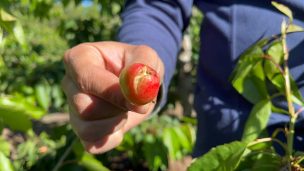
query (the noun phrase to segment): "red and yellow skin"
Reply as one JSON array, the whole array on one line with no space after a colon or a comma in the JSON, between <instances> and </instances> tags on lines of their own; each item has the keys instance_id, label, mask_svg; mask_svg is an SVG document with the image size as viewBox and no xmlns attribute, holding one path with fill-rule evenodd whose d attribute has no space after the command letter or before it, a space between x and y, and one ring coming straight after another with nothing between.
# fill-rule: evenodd
<instances>
[{"instance_id":1,"label":"red and yellow skin","mask_svg":"<svg viewBox=\"0 0 304 171\"><path fill-rule=\"evenodd\" d=\"M122 92L127 100L136 105L144 105L154 100L156 97L158 93L160 85L160 79L158 74L155 70L148 66L140 63L135 63L123 69L119 77L120 85Z\"/></svg>"}]
</instances>

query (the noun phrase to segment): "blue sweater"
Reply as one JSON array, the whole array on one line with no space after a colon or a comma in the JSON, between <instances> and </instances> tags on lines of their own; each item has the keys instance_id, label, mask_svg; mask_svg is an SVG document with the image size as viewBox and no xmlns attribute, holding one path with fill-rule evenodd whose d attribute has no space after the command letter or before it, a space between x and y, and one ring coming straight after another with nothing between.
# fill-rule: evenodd
<instances>
[{"instance_id":1,"label":"blue sweater","mask_svg":"<svg viewBox=\"0 0 304 171\"><path fill-rule=\"evenodd\" d=\"M197 140L194 151L194 156L201 155L217 145L240 139L245 122L252 107L253 106L237 93L232 87L228 79L241 53L259 39L280 33L280 27L283 17L271 4L271 0L197 0L193 2L192 0L131 0L127 1L125 10L122 15L123 23L120 31L118 37L120 41L135 44L145 44L155 49L165 65L164 92L166 92L174 72L178 52L181 46L182 32L188 24L191 14L191 9L194 4L204 13L204 19L201 28L201 47L199 65L197 68L197 81L194 106L197 112L198 123ZM291 50L291 58L289 63L293 77L301 88L302 95L304 92L304 78L304 33L295 33L288 36L288 45ZM304 26L304 0L282 0L277 2L286 4L293 10L295 18L295 24ZM289 119L286 115L281 115L273 113L268 124L270 128L284 125ZM161 98L161 106L165 103L167 97ZM304 126L298 126L299 132L304 131ZM296 141L302 141L302 137L298 135ZM301 120L304 115L300 115Z\"/></svg>"}]
</instances>

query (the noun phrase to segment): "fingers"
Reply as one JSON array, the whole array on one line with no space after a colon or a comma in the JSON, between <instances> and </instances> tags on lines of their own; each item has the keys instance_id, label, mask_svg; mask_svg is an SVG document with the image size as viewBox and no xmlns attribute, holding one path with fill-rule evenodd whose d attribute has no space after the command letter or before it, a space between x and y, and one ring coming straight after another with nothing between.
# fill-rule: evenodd
<instances>
[{"instance_id":1,"label":"fingers","mask_svg":"<svg viewBox=\"0 0 304 171\"><path fill-rule=\"evenodd\" d=\"M70 109L70 121L73 128L76 133L80 138L88 151L92 153L101 153L109 150L117 146L123 140L123 135L126 131L142 122L154 108L153 102L143 106L136 106L127 101L124 97L120 89L119 80L119 74L124 67L135 63L142 63L147 65L154 69L159 73L161 80L163 79L164 71L164 67L162 62L154 50L146 46L134 46L121 43L109 42L101 42L99 43L88 43L82 44L71 49L66 52L64 59L66 74L62 82L62 86L68 101Z\"/></svg>"},{"instance_id":2,"label":"fingers","mask_svg":"<svg viewBox=\"0 0 304 171\"><path fill-rule=\"evenodd\" d=\"M113 104L117 104L117 106L127 111L128 107L121 93L118 82L118 77L113 73L108 71L105 66L105 62L99 50L92 46L88 44L83 44L85 45L80 45L72 49L66 54L65 59L66 72L72 80L82 92L94 95L103 99Z\"/></svg>"},{"instance_id":3,"label":"fingers","mask_svg":"<svg viewBox=\"0 0 304 171\"><path fill-rule=\"evenodd\" d=\"M107 136L100 140L96 142L92 142L82 141L82 142L84 146L87 151L93 154L98 154L106 152L116 147L122 142L123 138L123 134L121 130L118 131L112 134Z\"/></svg>"},{"instance_id":4,"label":"fingers","mask_svg":"<svg viewBox=\"0 0 304 171\"><path fill-rule=\"evenodd\" d=\"M85 141L83 140L82 142L86 150L91 153L96 154L103 153L108 151L116 147L122 142L124 133L125 133L130 129L137 125L146 119L149 115L149 114L153 109L153 105L152 103L149 107L148 112L145 114L140 114L132 112L128 112L127 115L127 119L123 126L118 130L115 132L95 141Z\"/></svg>"},{"instance_id":5,"label":"fingers","mask_svg":"<svg viewBox=\"0 0 304 171\"><path fill-rule=\"evenodd\" d=\"M69 81L69 79L66 75L63 80L67 84L63 84L63 88L67 95L70 109L70 122L74 130L80 139L87 142L95 142L99 140L116 132L122 128L126 121L126 111L123 111L115 106L103 100L90 95L88 95L79 91L72 81Z\"/></svg>"},{"instance_id":6,"label":"fingers","mask_svg":"<svg viewBox=\"0 0 304 171\"><path fill-rule=\"evenodd\" d=\"M89 44L85 44L77 46L68 51L65 56L65 65L67 74L71 79L77 86L79 90L87 94L91 94L108 102L125 111L131 110L140 113L145 113L147 109L143 106L137 106L133 105L125 99L120 89L119 82L119 73L122 67L124 55L127 48L131 48L126 45L122 45L118 43L94 43Z\"/></svg>"},{"instance_id":7,"label":"fingers","mask_svg":"<svg viewBox=\"0 0 304 171\"><path fill-rule=\"evenodd\" d=\"M68 76L64 76L62 83L62 87L64 91L67 96L68 103L70 104L70 108L74 111L77 116L84 120L95 120L109 118L117 115L124 114L127 112L110 103L104 100L93 95L88 94L81 92L78 88Z\"/></svg>"},{"instance_id":8,"label":"fingers","mask_svg":"<svg viewBox=\"0 0 304 171\"><path fill-rule=\"evenodd\" d=\"M103 119L102 120L86 121L81 119L75 115L75 111L72 110L74 109L70 109L70 122L75 132L80 139L87 142L95 142L99 140L104 138L104 137L114 133L121 129L125 123L127 118L126 114L122 115L118 115L114 117Z\"/></svg>"}]
</instances>

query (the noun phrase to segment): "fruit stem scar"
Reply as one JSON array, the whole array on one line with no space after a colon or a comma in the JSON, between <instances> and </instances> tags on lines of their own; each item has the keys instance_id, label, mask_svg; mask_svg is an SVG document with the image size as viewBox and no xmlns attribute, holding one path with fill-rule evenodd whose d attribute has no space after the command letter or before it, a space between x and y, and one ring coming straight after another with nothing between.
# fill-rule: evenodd
<instances>
[{"instance_id":1,"label":"fruit stem scar","mask_svg":"<svg viewBox=\"0 0 304 171\"><path fill-rule=\"evenodd\" d=\"M134 85L135 93L138 94L139 85L142 79L146 77L146 76L150 76L151 74L148 70L146 66L145 66L140 69L140 73L136 76L135 76L133 84Z\"/></svg>"}]
</instances>

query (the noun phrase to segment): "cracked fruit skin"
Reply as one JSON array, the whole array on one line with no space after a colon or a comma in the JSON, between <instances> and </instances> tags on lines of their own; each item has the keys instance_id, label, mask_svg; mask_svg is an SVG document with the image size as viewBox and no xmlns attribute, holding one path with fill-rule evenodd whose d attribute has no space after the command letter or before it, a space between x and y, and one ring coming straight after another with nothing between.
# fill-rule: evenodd
<instances>
[{"instance_id":1,"label":"cracked fruit skin","mask_svg":"<svg viewBox=\"0 0 304 171\"><path fill-rule=\"evenodd\" d=\"M160 81L159 76L155 70L148 66L140 63L135 63L123 69L119 77L120 86L123 94L128 101L136 105L143 105L148 103L154 100L156 97L158 93L160 85Z\"/></svg>"}]
</instances>

